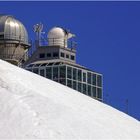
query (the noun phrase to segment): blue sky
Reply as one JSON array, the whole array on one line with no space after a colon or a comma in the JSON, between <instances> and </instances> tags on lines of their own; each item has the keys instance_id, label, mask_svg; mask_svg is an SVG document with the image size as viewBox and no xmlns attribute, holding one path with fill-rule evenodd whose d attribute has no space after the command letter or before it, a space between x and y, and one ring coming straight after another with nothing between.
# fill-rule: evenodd
<instances>
[{"instance_id":1,"label":"blue sky","mask_svg":"<svg viewBox=\"0 0 140 140\"><path fill-rule=\"evenodd\" d=\"M140 2L71 2L29 2L14 2L0 2L0 14L8 14L12 15L23 23L26 27L29 33L30 39L34 39L33 25L40 22L44 23L44 31L47 32L54 26L61 26L71 30L71 32L76 34L77 48L77 62L95 71L102 73L104 78L103 84L104 88L104 99L106 103L126 113L126 101L128 98L128 114L140 120L140 108L139 110L140 102L140 37Z\"/></svg>"}]
</instances>

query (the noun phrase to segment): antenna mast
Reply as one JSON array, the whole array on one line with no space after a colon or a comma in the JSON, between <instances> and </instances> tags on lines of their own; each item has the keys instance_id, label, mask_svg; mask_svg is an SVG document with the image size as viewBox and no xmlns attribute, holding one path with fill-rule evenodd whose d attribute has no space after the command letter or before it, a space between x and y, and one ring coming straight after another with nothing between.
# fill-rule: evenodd
<instances>
[{"instance_id":1,"label":"antenna mast","mask_svg":"<svg viewBox=\"0 0 140 140\"><path fill-rule=\"evenodd\" d=\"M126 104L126 113L128 114L129 113L128 110L128 100L127 98L125 102Z\"/></svg>"},{"instance_id":2,"label":"antenna mast","mask_svg":"<svg viewBox=\"0 0 140 140\"><path fill-rule=\"evenodd\" d=\"M34 31L36 34L36 43L35 44L37 49L40 45L41 34L43 29L43 25L44 24L40 23L38 24L37 24L33 26L34 30Z\"/></svg>"}]
</instances>

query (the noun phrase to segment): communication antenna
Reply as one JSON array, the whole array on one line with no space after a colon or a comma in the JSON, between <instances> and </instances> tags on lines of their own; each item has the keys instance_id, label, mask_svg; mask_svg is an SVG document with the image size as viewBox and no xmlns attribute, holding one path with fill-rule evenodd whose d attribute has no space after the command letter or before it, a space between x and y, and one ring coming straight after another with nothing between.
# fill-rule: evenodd
<instances>
[{"instance_id":1,"label":"communication antenna","mask_svg":"<svg viewBox=\"0 0 140 140\"><path fill-rule=\"evenodd\" d=\"M128 110L128 99L125 100L126 106L126 113L128 114L129 113Z\"/></svg>"},{"instance_id":2,"label":"communication antenna","mask_svg":"<svg viewBox=\"0 0 140 140\"><path fill-rule=\"evenodd\" d=\"M69 29L64 29L63 27L63 29L65 33L65 45L66 43L67 45L67 40L71 38L75 37L75 34L72 34ZM74 41L72 40L69 42L68 43L71 43L69 44L71 48L72 51L72 49L76 49L77 43Z\"/></svg>"},{"instance_id":3,"label":"communication antenna","mask_svg":"<svg viewBox=\"0 0 140 140\"><path fill-rule=\"evenodd\" d=\"M44 24L40 23L38 24L37 24L33 26L34 30L34 31L36 34L36 47L39 47L40 43L41 34L43 29L43 25Z\"/></svg>"}]
</instances>

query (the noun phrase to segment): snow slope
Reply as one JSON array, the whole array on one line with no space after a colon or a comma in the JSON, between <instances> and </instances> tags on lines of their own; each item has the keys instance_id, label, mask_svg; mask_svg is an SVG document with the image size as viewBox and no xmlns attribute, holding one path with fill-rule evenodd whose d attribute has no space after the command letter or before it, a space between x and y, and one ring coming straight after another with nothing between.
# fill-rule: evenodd
<instances>
[{"instance_id":1,"label":"snow slope","mask_svg":"<svg viewBox=\"0 0 140 140\"><path fill-rule=\"evenodd\" d=\"M140 122L129 116L113 108L93 99L60 84L47 79L12 65L4 61L0 60L0 139L42 139L62 139L66 140L73 139L71 140L88 139L112 139L133 139L140 139Z\"/></svg>"}]
</instances>

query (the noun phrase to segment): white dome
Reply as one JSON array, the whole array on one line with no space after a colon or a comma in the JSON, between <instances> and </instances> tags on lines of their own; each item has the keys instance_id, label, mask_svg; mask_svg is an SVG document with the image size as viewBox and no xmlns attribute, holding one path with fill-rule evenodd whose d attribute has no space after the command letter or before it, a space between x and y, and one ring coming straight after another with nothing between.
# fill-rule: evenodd
<instances>
[{"instance_id":1,"label":"white dome","mask_svg":"<svg viewBox=\"0 0 140 140\"><path fill-rule=\"evenodd\" d=\"M67 45L66 31L62 28L58 27L56 27L52 28L49 32L47 37L48 39L48 45L51 46L57 46L66 47Z\"/></svg>"},{"instance_id":2,"label":"white dome","mask_svg":"<svg viewBox=\"0 0 140 140\"><path fill-rule=\"evenodd\" d=\"M51 46L57 46L64 47L64 48L68 46L68 39L69 39L75 36L76 35L72 34L67 30L63 28L59 27L53 27L48 33L48 37L47 35L48 41L48 45Z\"/></svg>"},{"instance_id":3,"label":"white dome","mask_svg":"<svg viewBox=\"0 0 140 140\"><path fill-rule=\"evenodd\" d=\"M62 39L63 38L64 39L66 34L64 30L65 29L63 29L59 27L54 27L49 31L48 35L48 39Z\"/></svg>"}]
</instances>

